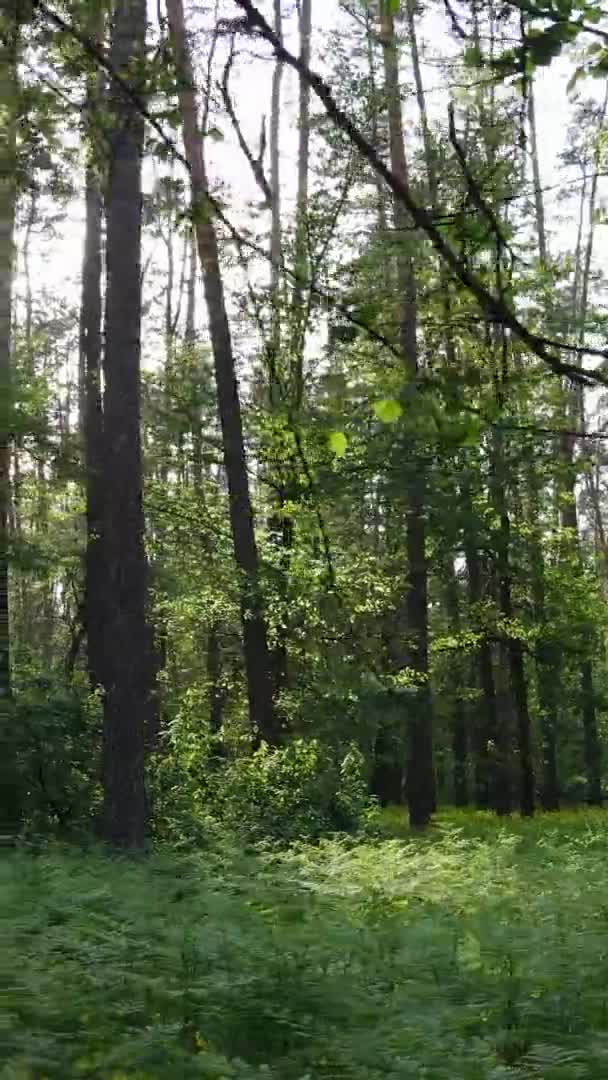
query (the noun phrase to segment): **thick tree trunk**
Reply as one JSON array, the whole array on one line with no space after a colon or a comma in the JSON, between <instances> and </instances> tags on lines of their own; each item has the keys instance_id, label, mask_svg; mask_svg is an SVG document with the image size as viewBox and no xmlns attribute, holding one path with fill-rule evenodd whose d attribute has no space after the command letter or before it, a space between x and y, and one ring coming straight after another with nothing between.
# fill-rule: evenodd
<instances>
[{"instance_id":1,"label":"thick tree trunk","mask_svg":"<svg viewBox=\"0 0 608 1080\"><path fill-rule=\"evenodd\" d=\"M115 846L135 849L143 847L146 829L146 803L144 779L145 734L154 726L154 675L152 639L147 620L147 567L144 543L143 487L140 421L141 227L141 175L144 133L144 120L125 93L113 82L109 105L113 120L106 205L107 221L107 277L104 368L104 549L106 557L105 653L103 665L105 691L103 737L104 835ZM110 61L113 69L129 80L144 57L146 21L146 0L117 0L114 9Z\"/></svg>"},{"instance_id":2,"label":"thick tree trunk","mask_svg":"<svg viewBox=\"0 0 608 1080\"><path fill-rule=\"evenodd\" d=\"M103 686L104 634L106 592L105 575L104 529L103 422L101 387L102 319L102 198L94 148L90 146L85 183L85 242L82 268L79 372L80 426L83 438L86 497L86 539L84 620L87 636L87 662L90 684L93 689ZM100 76L90 75L87 91L86 111L91 123L100 104L102 86ZM96 26L94 36L99 37Z\"/></svg>"},{"instance_id":3,"label":"thick tree trunk","mask_svg":"<svg viewBox=\"0 0 608 1080\"><path fill-rule=\"evenodd\" d=\"M17 192L17 168L16 147L19 100L18 71L19 25L16 0L0 16L0 106L4 111L4 128L0 142L0 832L11 832L18 827L21 811L21 796L14 750L14 736L11 705L12 697L10 639L9 579L8 557L11 509L10 474L11 449L12 345L12 305L14 262L14 239Z\"/></svg>"},{"instance_id":4,"label":"thick tree trunk","mask_svg":"<svg viewBox=\"0 0 608 1080\"><path fill-rule=\"evenodd\" d=\"M193 209L199 256L202 269L215 371L229 499L230 518L235 558L240 574L240 599L250 718L254 736L274 744L279 738L274 710L270 655L268 644L267 628L259 579L259 564L246 463L241 411L230 328L227 314L216 233L207 200L208 186L201 133L197 118L194 76L185 27L182 0L168 0L167 7L177 68L180 75L179 103L181 112L184 143L191 173Z\"/></svg>"},{"instance_id":5,"label":"thick tree trunk","mask_svg":"<svg viewBox=\"0 0 608 1080\"><path fill-rule=\"evenodd\" d=\"M417 684L416 702L409 720L407 738L406 792L411 825L423 826L428 823L435 808L436 801L432 733L432 704L428 660L428 636L426 532L425 500L426 496L426 479L422 462L418 461L413 469L409 463L406 477L407 501L406 545L408 558L408 584L406 604L408 636L408 666L414 671ZM394 225L403 247L396 258L400 299L400 342L406 376L414 382L418 376L416 280L412 255L407 246L408 214L400 200L395 199L393 205ZM392 12L387 0L381 0L381 28L389 125L391 169L400 180L407 182L408 174L405 152L401 106L398 55Z\"/></svg>"},{"instance_id":6,"label":"thick tree trunk","mask_svg":"<svg viewBox=\"0 0 608 1080\"><path fill-rule=\"evenodd\" d=\"M6 708L11 695L9 588L8 557L11 499L10 490L10 465L11 449L10 426L12 382L11 336L12 324L12 297L14 266L14 238L17 191L17 171L16 146L18 98L17 63L19 26L16 1L0 18L0 101L8 116L0 149L0 709Z\"/></svg>"}]
</instances>

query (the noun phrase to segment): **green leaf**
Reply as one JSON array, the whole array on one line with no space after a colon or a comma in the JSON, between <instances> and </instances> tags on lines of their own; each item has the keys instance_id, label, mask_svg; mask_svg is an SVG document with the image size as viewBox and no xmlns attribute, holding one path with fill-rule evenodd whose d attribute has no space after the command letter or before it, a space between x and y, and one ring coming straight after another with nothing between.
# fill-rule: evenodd
<instances>
[{"instance_id":1,"label":"green leaf","mask_svg":"<svg viewBox=\"0 0 608 1080\"><path fill-rule=\"evenodd\" d=\"M389 8L390 12L394 14L398 14L400 9L400 0L389 0Z\"/></svg>"},{"instance_id":2,"label":"green leaf","mask_svg":"<svg viewBox=\"0 0 608 1080\"><path fill-rule=\"evenodd\" d=\"M382 399L374 403L373 408L374 413L381 422L389 424L397 421L401 416L403 412L403 407L396 399Z\"/></svg>"},{"instance_id":3,"label":"green leaf","mask_svg":"<svg viewBox=\"0 0 608 1080\"><path fill-rule=\"evenodd\" d=\"M466 67L477 67L482 65L483 61L483 56L480 49L476 46L466 47L463 58Z\"/></svg>"},{"instance_id":4,"label":"green leaf","mask_svg":"<svg viewBox=\"0 0 608 1080\"><path fill-rule=\"evenodd\" d=\"M343 432L335 431L330 434L328 439L329 445L334 454L337 458L341 458L345 455L348 443L347 438Z\"/></svg>"}]
</instances>

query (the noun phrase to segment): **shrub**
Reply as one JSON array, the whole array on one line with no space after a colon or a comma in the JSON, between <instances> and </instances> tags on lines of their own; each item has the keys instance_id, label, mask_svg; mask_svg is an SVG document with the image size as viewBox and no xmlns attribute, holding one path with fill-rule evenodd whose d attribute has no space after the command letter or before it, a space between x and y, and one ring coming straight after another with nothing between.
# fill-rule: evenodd
<instances>
[{"instance_id":1,"label":"shrub","mask_svg":"<svg viewBox=\"0 0 608 1080\"><path fill-rule=\"evenodd\" d=\"M12 712L12 753L16 766L17 780L12 795L16 803L14 816L28 832L62 832L78 830L91 826L98 799L98 768L100 733L100 715L99 702L83 690L57 687L49 681L39 679L18 691Z\"/></svg>"},{"instance_id":2,"label":"shrub","mask_svg":"<svg viewBox=\"0 0 608 1080\"><path fill-rule=\"evenodd\" d=\"M363 756L356 746L351 746L342 755L316 739L299 739L282 748L270 748L264 745L251 755L228 762L218 774L214 796L214 810L226 825L246 834L251 839L272 839L286 841L298 839L315 839L328 832L356 830L370 807Z\"/></svg>"}]
</instances>

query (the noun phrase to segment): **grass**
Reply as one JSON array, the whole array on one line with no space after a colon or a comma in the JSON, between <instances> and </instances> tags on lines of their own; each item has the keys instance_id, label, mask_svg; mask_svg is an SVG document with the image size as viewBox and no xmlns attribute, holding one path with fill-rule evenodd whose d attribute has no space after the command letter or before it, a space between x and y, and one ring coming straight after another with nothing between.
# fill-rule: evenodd
<instances>
[{"instance_id":1,"label":"grass","mask_svg":"<svg viewBox=\"0 0 608 1080\"><path fill-rule=\"evenodd\" d=\"M411 837L396 811L385 814L379 839L354 842L330 841L285 852L245 853L228 844L192 855L157 854L138 862L54 847L6 856L0 867L0 1077L4 1080L67 1080L72 1077L262 1080L378 1080L603 1080L608 1077L608 821L601 812L580 812L501 823L485 815L448 813L423 837Z\"/></svg>"}]
</instances>

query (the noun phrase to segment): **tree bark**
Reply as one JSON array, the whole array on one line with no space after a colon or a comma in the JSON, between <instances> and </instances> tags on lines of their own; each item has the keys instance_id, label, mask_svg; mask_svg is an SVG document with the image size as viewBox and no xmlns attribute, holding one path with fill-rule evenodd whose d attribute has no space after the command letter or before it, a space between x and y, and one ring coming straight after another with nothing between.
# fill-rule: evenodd
<instances>
[{"instance_id":1,"label":"tree bark","mask_svg":"<svg viewBox=\"0 0 608 1080\"><path fill-rule=\"evenodd\" d=\"M580 692L584 750L584 761L587 780L587 800L592 805L602 805L602 747L598 728L593 666L594 631L591 624L583 627L583 637L580 676ZM577 246L572 318L578 330L579 344L584 345L586 333L585 323L588 309L590 280L595 234L595 217L602 139L608 107L608 82L600 111L588 205L589 224L583 257L582 248L582 227L580 227ZM571 531L581 566L583 561L580 542L575 465L576 435L568 434L563 436L561 449L567 468L565 488L567 499L561 510L561 528ZM583 390L568 388L567 393L566 419L569 430L584 433L585 413ZM584 187L582 200L586 191Z\"/></svg>"},{"instance_id":2,"label":"tree bark","mask_svg":"<svg viewBox=\"0 0 608 1080\"><path fill-rule=\"evenodd\" d=\"M410 821L413 826L427 825L435 808L435 780L433 763L432 704L428 660L428 636L426 532L426 515L425 511L426 479L422 463L418 461L415 468L408 468L406 477L407 499L406 545L408 558L408 583L406 605L408 634L407 665L413 671L417 686L416 703L408 724L407 742L406 787ZM419 372L417 341L417 312L416 285L413 258L406 245L409 216L401 201L395 197L393 204L394 223L401 246L397 259L397 267L400 308L399 337L407 379L416 382ZM389 125L391 167L394 174L407 185L408 175L403 133L398 56L392 11L387 0L382 0L380 25L382 40Z\"/></svg>"},{"instance_id":3,"label":"tree bark","mask_svg":"<svg viewBox=\"0 0 608 1080\"><path fill-rule=\"evenodd\" d=\"M293 408L297 416L302 405L304 386L304 360L306 329L304 302L305 283L308 278L307 226L308 210L310 138L310 85L300 74L299 83L298 134L298 178L296 202L296 228L294 260L296 277L292 298L293 341L292 346L294 368L292 378ZM300 44L300 61L309 68L311 57L312 15L312 0L301 0L299 22Z\"/></svg>"},{"instance_id":4,"label":"tree bark","mask_svg":"<svg viewBox=\"0 0 608 1080\"><path fill-rule=\"evenodd\" d=\"M492 478L491 483L493 502L498 521L495 537L499 609L505 625L503 631L507 636L504 648L508 664L510 689L512 695L516 721L516 733L519 758L519 804L522 815L529 816L535 812L535 782L531 742L531 728L528 701L528 693L522 642L511 630L510 625L514 616L512 593L511 547L511 522L506 497L506 475L504 447L500 433L496 432L493 438L491 457ZM503 758L508 757L503 743Z\"/></svg>"},{"instance_id":5,"label":"tree bark","mask_svg":"<svg viewBox=\"0 0 608 1080\"><path fill-rule=\"evenodd\" d=\"M477 680L481 693L476 710L476 717L473 731L475 804L480 809L492 808L502 814L510 811L510 794L507 774L499 769L497 750L499 740L497 695L491 644L485 635L476 650L474 660L477 671ZM484 597L484 586L478 536L475 524L473 503L468 483L464 481L461 486L460 495L463 511L464 533L464 549L467 572L469 606L474 613L478 611Z\"/></svg>"},{"instance_id":6,"label":"tree bark","mask_svg":"<svg viewBox=\"0 0 608 1080\"><path fill-rule=\"evenodd\" d=\"M90 141L85 180L85 240L82 269L80 328L79 388L80 418L85 464L86 518L85 589L84 616L87 638L87 666L92 690L103 686L104 635L106 590L105 576L104 527L103 424L101 385L102 325L102 225L103 207L99 176L93 143L95 114L101 104L102 80L99 73L89 75L85 111L91 128L88 133ZM94 41L101 37L101 25L92 27Z\"/></svg>"},{"instance_id":7,"label":"tree bark","mask_svg":"<svg viewBox=\"0 0 608 1080\"><path fill-rule=\"evenodd\" d=\"M240 576L240 600L250 719L254 737L274 744L279 738L273 702L271 667L266 621L259 579L259 564L246 463L241 411L230 328L226 307L217 238L207 197L208 186L201 131L197 120L195 84L190 52L185 26L182 0L168 0L167 7L175 57L180 83L178 92L185 150L190 167L194 221L208 313L229 497L229 507L234 553Z\"/></svg>"},{"instance_id":8,"label":"tree bark","mask_svg":"<svg viewBox=\"0 0 608 1080\"><path fill-rule=\"evenodd\" d=\"M146 733L154 726L154 679L152 637L147 620L147 567L144 543L143 488L140 417L141 239L142 190L141 177L145 123L135 105L115 82L111 85L108 105L113 119L106 204L107 224L107 274L104 369L104 546L106 558L106 576L103 751L104 837L116 847L138 849L144 845L146 830L146 806L144 767ZM132 82L137 65L143 64L145 54L146 0L115 0L110 57L113 70Z\"/></svg>"},{"instance_id":9,"label":"tree bark","mask_svg":"<svg viewBox=\"0 0 608 1080\"><path fill-rule=\"evenodd\" d=\"M11 646L11 626L9 592L9 549L11 506L10 480L12 408L12 306L13 296L15 220L17 197L17 130L20 110L19 97L18 62L20 29L18 14L18 1L14 0L0 16L0 102L5 112L4 129L0 143L0 831L12 833L18 829L21 816L21 793L15 756L15 736L12 711Z\"/></svg>"},{"instance_id":10,"label":"tree bark","mask_svg":"<svg viewBox=\"0 0 608 1080\"><path fill-rule=\"evenodd\" d=\"M454 806L468 806L468 787L467 768L468 746L467 713L461 692L462 688L458 670L454 680L451 731L453 774L453 792ZM451 632L458 635L461 628L459 586L452 555L450 553L445 566L445 604Z\"/></svg>"},{"instance_id":11,"label":"tree bark","mask_svg":"<svg viewBox=\"0 0 608 1080\"><path fill-rule=\"evenodd\" d=\"M8 111L4 136L0 145L0 708L5 715L0 716L0 722L8 723L8 703L11 698L10 621L8 557L11 502L10 486L12 367L12 301L14 266L14 239L17 192L17 131L19 107L19 90L17 66L19 33L18 3L14 1L0 17L0 101L4 109Z\"/></svg>"}]
</instances>

